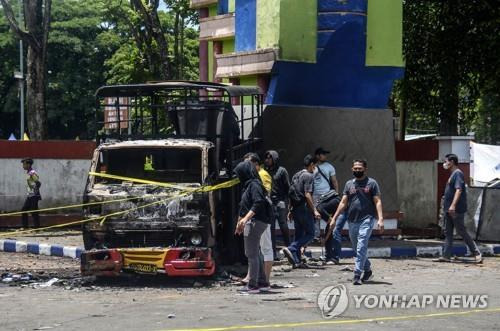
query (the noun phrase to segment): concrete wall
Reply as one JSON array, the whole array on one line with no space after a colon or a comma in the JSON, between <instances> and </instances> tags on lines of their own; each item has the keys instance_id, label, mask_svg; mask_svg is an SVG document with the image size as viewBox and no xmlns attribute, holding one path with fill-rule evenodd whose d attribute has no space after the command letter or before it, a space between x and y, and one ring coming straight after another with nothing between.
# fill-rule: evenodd
<instances>
[{"instance_id":1,"label":"concrete wall","mask_svg":"<svg viewBox=\"0 0 500 331\"><path fill-rule=\"evenodd\" d=\"M53 207L81 203L84 187L89 169L90 165L90 160L69 160L41 159L35 161L33 168L39 173L42 184L41 190L42 200L39 204L40 208ZM0 192L0 210L5 211L16 211L20 210L26 197L26 174L22 167L19 159L0 159Z\"/></svg>"},{"instance_id":2,"label":"concrete wall","mask_svg":"<svg viewBox=\"0 0 500 331\"><path fill-rule=\"evenodd\" d=\"M397 189L395 153L392 119L392 115L389 110L375 109L366 109L286 106L268 106L264 112L264 141L266 149L274 149L280 152L282 163L288 170L291 175L302 167L302 160L305 155L313 152L319 146L331 151L329 159L337 169L338 179L342 188L346 180L352 178L351 168L353 159L362 157L367 159L369 176L374 177L381 185L382 197L385 211L399 211Z\"/></svg>"},{"instance_id":3,"label":"concrete wall","mask_svg":"<svg viewBox=\"0 0 500 331\"><path fill-rule=\"evenodd\" d=\"M397 184L400 204L400 209L404 214L404 218L401 224L402 227L421 228L425 228L432 224L436 224L437 219L438 205L436 200L437 190L437 167L435 161L398 161L396 164L397 176L398 180Z\"/></svg>"},{"instance_id":4,"label":"concrete wall","mask_svg":"<svg viewBox=\"0 0 500 331\"><path fill-rule=\"evenodd\" d=\"M27 157L34 158L33 168L40 174L42 200L39 205L41 208L54 207L81 203L85 183L90 165L90 161L96 142L88 141L0 141L0 211L17 211L21 209L27 193L26 184L26 173L23 169L20 160ZM71 212L66 209L65 213Z\"/></svg>"}]
</instances>

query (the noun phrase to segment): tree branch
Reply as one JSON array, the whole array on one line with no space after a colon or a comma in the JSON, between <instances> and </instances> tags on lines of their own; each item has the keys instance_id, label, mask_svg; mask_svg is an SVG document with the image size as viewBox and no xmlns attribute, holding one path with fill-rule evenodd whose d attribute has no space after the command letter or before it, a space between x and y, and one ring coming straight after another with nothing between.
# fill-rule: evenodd
<instances>
[{"instance_id":1,"label":"tree branch","mask_svg":"<svg viewBox=\"0 0 500 331\"><path fill-rule=\"evenodd\" d=\"M4 10L5 16L6 17L10 27L14 34L20 39L31 45L33 47L40 50L40 45L34 36L24 31L20 28L18 23L13 12L12 8L9 3L5 0L0 0L0 2Z\"/></svg>"}]
</instances>

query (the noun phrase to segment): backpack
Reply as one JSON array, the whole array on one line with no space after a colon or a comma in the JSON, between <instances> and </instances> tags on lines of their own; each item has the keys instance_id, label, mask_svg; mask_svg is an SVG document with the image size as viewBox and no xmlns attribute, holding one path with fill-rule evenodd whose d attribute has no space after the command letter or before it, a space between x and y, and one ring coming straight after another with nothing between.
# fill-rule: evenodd
<instances>
[{"instance_id":1,"label":"backpack","mask_svg":"<svg viewBox=\"0 0 500 331\"><path fill-rule=\"evenodd\" d=\"M291 184L289 188L288 195L292 207L295 207L305 202L305 196L303 192L300 192L300 190L298 186L299 182L299 180L304 171L306 171L307 170L303 170L298 172L292 177L292 181Z\"/></svg>"}]
</instances>

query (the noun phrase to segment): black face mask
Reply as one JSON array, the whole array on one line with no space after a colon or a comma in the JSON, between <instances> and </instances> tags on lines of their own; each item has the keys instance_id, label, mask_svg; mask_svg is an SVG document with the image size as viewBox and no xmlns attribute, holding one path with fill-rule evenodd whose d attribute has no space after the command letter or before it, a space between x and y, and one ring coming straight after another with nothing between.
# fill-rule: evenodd
<instances>
[{"instance_id":1,"label":"black face mask","mask_svg":"<svg viewBox=\"0 0 500 331\"><path fill-rule=\"evenodd\" d=\"M353 173L354 177L359 178L363 177L364 175L364 171L353 171Z\"/></svg>"}]
</instances>

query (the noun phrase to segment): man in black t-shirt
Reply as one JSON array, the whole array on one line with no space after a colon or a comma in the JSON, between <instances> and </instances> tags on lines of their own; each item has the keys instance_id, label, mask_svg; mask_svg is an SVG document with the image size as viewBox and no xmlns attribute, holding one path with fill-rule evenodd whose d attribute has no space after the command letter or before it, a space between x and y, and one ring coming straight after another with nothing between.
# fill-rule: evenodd
<instances>
[{"instance_id":1,"label":"man in black t-shirt","mask_svg":"<svg viewBox=\"0 0 500 331\"><path fill-rule=\"evenodd\" d=\"M479 263L482 262L482 256L477 246L465 229L464 220L464 216L467 209L467 195L463 171L458 168L458 157L454 154L449 154L445 156L445 160L443 164L443 168L449 171L450 175L445 188L443 204L443 209L445 224L445 244L443 250L443 254L440 258L433 260L436 262L450 262L451 260L454 227L457 232L463 239L467 245L475 262Z\"/></svg>"},{"instance_id":2,"label":"man in black t-shirt","mask_svg":"<svg viewBox=\"0 0 500 331\"><path fill-rule=\"evenodd\" d=\"M371 279L373 275L370 262L367 255L369 238L370 238L375 222L376 217L378 217L377 226L383 231L384 225L382 205L378 183L372 178L366 176L367 163L366 160L358 159L353 161L352 171L355 178L346 182L343 192L343 196L338 208L331 220L329 226L330 229L334 229L337 218L347 209L346 217L349 223L349 234L353 249L356 253L355 260L355 267L353 281L353 285L359 285ZM331 235L331 230L327 235L327 240Z\"/></svg>"}]
</instances>

